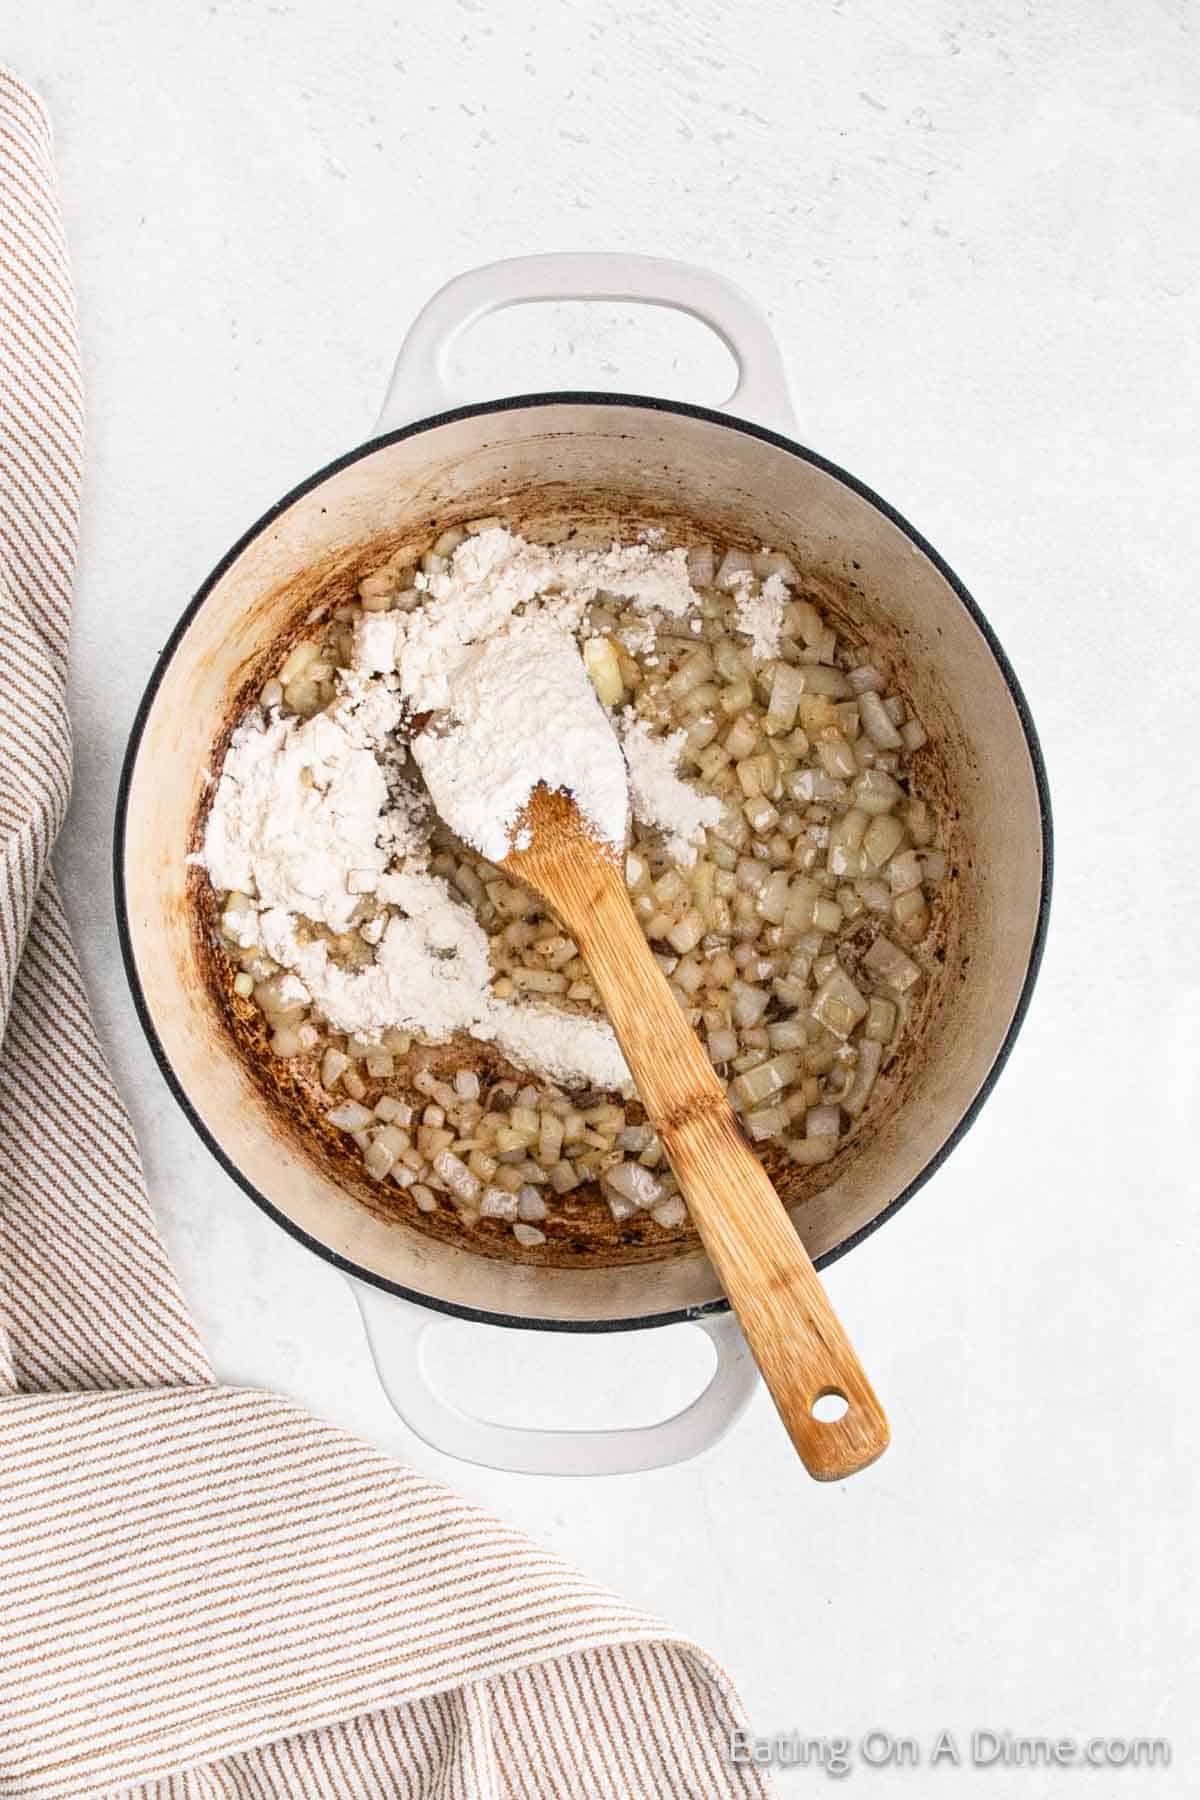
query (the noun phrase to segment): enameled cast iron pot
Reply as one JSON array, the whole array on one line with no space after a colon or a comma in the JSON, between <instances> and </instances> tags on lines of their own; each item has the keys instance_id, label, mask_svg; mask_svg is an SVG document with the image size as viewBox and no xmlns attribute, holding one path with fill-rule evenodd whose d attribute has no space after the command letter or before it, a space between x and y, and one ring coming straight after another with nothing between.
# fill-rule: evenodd
<instances>
[{"instance_id":1,"label":"enameled cast iron pot","mask_svg":"<svg viewBox=\"0 0 1200 1800\"><path fill-rule=\"evenodd\" d=\"M704 271L651 258L550 255L506 262L462 276L433 298L412 327L398 361L376 437L306 480L247 532L198 591L163 650L136 717L121 783L114 848L121 943L140 1017L173 1093L222 1166L273 1219L353 1277L382 1379L396 1407L426 1440L469 1460L535 1471L596 1472L650 1467L689 1456L721 1434L749 1397L755 1374L696 1239L633 1251L609 1235L568 1255L482 1254L467 1235L414 1216L387 1220L369 1208L370 1182L349 1156L339 1162L271 1061L247 1052L198 893L203 878L186 860L202 820L214 750L267 676L281 645L320 610L351 598L358 578L401 544L498 509L515 527L664 528L788 550L848 638L868 639L931 734L920 774L948 826L951 867L917 1026L850 1147L825 1169L773 1171L817 1264L837 1258L892 1214L938 1166L975 1116L1006 1058L1030 996L1045 932L1050 878L1050 813L1041 756L1021 691L997 640L961 582L914 529L860 482L795 442L780 356L765 322L742 292ZM437 1396L423 1373L419 1342L431 1308L494 1324L595 1331L701 1321L717 1340L717 1370L706 1392L675 1418L647 1428L602 1432L520 1431L472 1419ZM727 413L637 396L547 393L448 409L442 370L449 345L471 321L500 306L565 297L637 300L685 311L709 324L733 353L741 373Z\"/></svg>"}]
</instances>

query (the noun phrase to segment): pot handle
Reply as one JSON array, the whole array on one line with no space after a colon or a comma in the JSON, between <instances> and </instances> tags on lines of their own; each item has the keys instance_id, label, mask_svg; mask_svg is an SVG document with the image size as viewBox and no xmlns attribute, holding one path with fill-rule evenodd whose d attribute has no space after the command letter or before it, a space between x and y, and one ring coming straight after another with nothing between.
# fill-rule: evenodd
<instances>
[{"instance_id":1,"label":"pot handle","mask_svg":"<svg viewBox=\"0 0 1200 1800\"><path fill-rule=\"evenodd\" d=\"M424 1365L423 1343L438 1317L429 1310L361 1282L351 1280L375 1365L385 1392L398 1416L429 1446L463 1461L503 1471L540 1475L589 1476L634 1473L682 1463L716 1443L741 1415L758 1383L757 1372L732 1312L689 1320L709 1335L717 1353L716 1369L704 1390L675 1416L647 1426L581 1430L518 1428L478 1419L436 1393Z\"/></svg>"},{"instance_id":2,"label":"pot handle","mask_svg":"<svg viewBox=\"0 0 1200 1800\"><path fill-rule=\"evenodd\" d=\"M455 341L466 328L488 314L515 305L568 299L626 301L665 307L689 314L709 327L729 349L739 369L736 387L720 410L730 410L758 423L792 434L796 426L779 346L759 306L735 283L707 269L673 260L632 253L544 253L500 261L458 275L432 296L410 326L396 361L377 429L382 434L463 403L446 382L446 360Z\"/></svg>"}]
</instances>

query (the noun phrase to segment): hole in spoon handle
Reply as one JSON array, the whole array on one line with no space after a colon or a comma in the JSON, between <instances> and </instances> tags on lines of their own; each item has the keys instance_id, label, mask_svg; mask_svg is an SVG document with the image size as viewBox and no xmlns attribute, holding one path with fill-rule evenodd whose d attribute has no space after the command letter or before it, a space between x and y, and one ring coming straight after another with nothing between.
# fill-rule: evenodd
<instances>
[{"instance_id":1,"label":"hole in spoon handle","mask_svg":"<svg viewBox=\"0 0 1200 1800\"><path fill-rule=\"evenodd\" d=\"M791 1221L771 1191L771 1207L758 1212L753 1242L761 1257L730 1258L725 1234L718 1223L713 1249L749 1345L791 1441L810 1475L821 1481L839 1481L871 1465L887 1448L891 1437L886 1415Z\"/></svg>"},{"instance_id":2,"label":"hole in spoon handle","mask_svg":"<svg viewBox=\"0 0 1200 1800\"><path fill-rule=\"evenodd\" d=\"M784 1409L776 1396L776 1403L797 1451L811 1476L820 1481L835 1481L849 1477L872 1464L889 1445L890 1431L883 1409L860 1371L858 1381L843 1384L855 1390L852 1394L832 1385L822 1388L803 1410Z\"/></svg>"},{"instance_id":3,"label":"hole in spoon handle","mask_svg":"<svg viewBox=\"0 0 1200 1800\"><path fill-rule=\"evenodd\" d=\"M840 1480L872 1464L887 1448L890 1436L887 1418L799 1236L752 1151L713 1112L709 1126L692 1132L687 1152L674 1163L711 1257L742 1324L743 1332L786 1429L808 1472L817 1480ZM686 1172L700 1141L705 1147L699 1159L705 1179L692 1183Z\"/></svg>"}]
</instances>

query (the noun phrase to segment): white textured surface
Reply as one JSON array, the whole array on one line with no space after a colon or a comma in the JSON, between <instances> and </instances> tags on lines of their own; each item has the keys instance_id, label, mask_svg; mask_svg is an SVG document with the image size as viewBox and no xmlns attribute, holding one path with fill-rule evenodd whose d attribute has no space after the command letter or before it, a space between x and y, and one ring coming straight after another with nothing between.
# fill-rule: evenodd
<instances>
[{"instance_id":1,"label":"white textured surface","mask_svg":"<svg viewBox=\"0 0 1200 1800\"><path fill-rule=\"evenodd\" d=\"M103 1029L137 1124L171 1246L219 1367L228 1378L277 1386L480 1497L707 1643L734 1671L760 1730L911 1732L993 1725L1027 1733L1167 1733L1176 1743L1170 1775L939 1771L945 1791L1011 1796L1183 1794L1196 1770L1195 1127L1200 988L1195 928L1197 457L1198 54L1186 5L1016 4L674 6L463 4L424 8L74 1L8 18L5 52L52 104L81 304L90 418L90 463L76 642L77 792L60 861ZM1034 1011L1001 1086L966 1142L914 1204L828 1278L894 1420L895 1446L877 1470L828 1492L805 1481L762 1398L721 1448L687 1469L593 1485L449 1469L396 1425L375 1382L347 1285L262 1218L213 1164L174 1106L141 1039L118 963L106 869L118 760L151 661L190 592L241 529L295 480L369 431L402 327L431 290L460 267L542 248L627 248L710 262L743 280L768 308L789 364L802 437L876 486L935 542L984 604L1020 672L1042 731L1057 804L1060 863L1054 932ZM657 316L634 345L617 308L586 329L571 308L522 345L510 321L464 349L465 393L582 382L719 395L721 360ZM572 1377L589 1420L627 1388L648 1393L671 1343L659 1335L565 1348L538 1338L524 1365L536 1386ZM480 1348L461 1335L501 1401L518 1346ZM885 1800L927 1780L858 1768L854 1785Z\"/></svg>"}]
</instances>

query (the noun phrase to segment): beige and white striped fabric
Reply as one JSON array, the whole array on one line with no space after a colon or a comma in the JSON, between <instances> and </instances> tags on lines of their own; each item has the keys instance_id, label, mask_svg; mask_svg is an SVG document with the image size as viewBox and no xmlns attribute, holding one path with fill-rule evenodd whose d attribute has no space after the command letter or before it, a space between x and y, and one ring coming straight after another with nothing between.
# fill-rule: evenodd
<instances>
[{"instance_id":1,"label":"beige and white striped fabric","mask_svg":"<svg viewBox=\"0 0 1200 1800\"><path fill-rule=\"evenodd\" d=\"M103 1064L49 860L69 792L70 750L64 695L80 472L81 411L73 300L53 180L48 120L38 100L0 71L0 1800L128 1793L150 1800L271 1800L276 1796L435 1796L442 1800L761 1795L762 1778L728 1759L730 1733L743 1725L728 1679L708 1658L446 1490L410 1473L280 1397L218 1385L196 1335L151 1218L130 1126Z\"/></svg>"}]
</instances>

